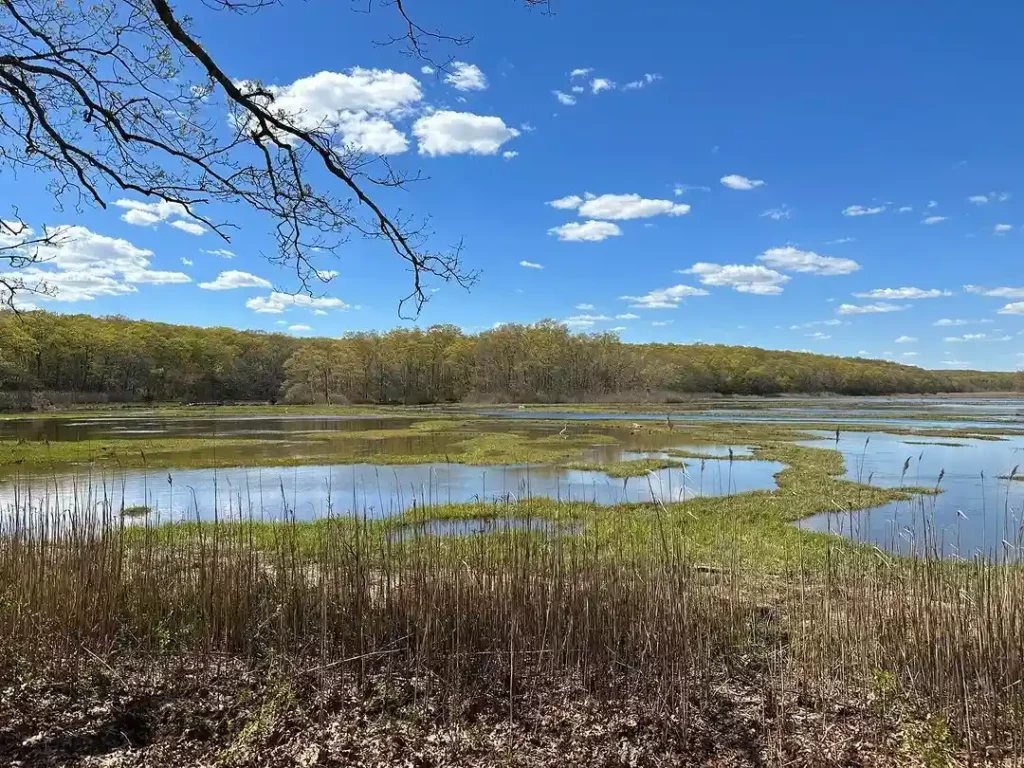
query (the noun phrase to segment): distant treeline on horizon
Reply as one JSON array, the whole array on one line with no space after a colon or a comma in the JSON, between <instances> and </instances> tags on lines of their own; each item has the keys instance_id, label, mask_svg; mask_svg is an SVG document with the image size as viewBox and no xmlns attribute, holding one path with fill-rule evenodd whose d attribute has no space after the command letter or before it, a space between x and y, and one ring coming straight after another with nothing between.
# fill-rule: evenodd
<instances>
[{"instance_id":1,"label":"distant treeline on horizon","mask_svg":"<svg viewBox=\"0 0 1024 768\"><path fill-rule=\"evenodd\" d=\"M769 395L785 393L871 395L1024 390L1024 374L972 371L933 371L886 361L719 345L629 344L612 334L574 334L556 322L521 325L509 324L471 336L452 326L348 334L341 338L297 338L282 334L174 325L114 317L54 314L37 310L19 315L0 313L0 410L25 407L42 394L68 402L281 401L300 403L388 403L417 404L466 401L549 402L671 400L673 396L699 393Z\"/></svg>"}]
</instances>

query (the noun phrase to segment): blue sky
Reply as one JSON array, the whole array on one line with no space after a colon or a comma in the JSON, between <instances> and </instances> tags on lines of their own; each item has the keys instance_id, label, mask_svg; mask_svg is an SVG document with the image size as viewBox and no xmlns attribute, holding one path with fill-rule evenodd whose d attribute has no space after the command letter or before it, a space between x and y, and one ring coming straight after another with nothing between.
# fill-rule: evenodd
<instances>
[{"instance_id":1,"label":"blue sky","mask_svg":"<svg viewBox=\"0 0 1024 768\"><path fill-rule=\"evenodd\" d=\"M1019 34L1024 8L1010 3L931 3L926 10L883 3L641 3L559 0L550 16L512 2L432 3L412 10L426 26L475 37L466 47L431 45L437 60L462 62L429 74L400 47L374 44L400 31L393 9L355 13L349 5L311 0L240 17L185 4L204 43L231 76L273 84L289 107L348 117L338 121L339 134L387 154L395 167L430 177L382 200L430 219L440 246L464 239L466 265L483 271L472 293L440 283L419 324L453 323L473 332L501 323L559 319L584 332L616 328L625 341L716 342L894 359L921 366L1012 370L1024 363L1024 141ZM325 335L398 326L397 300L408 292L409 274L381 245L356 240L319 267L338 272L314 305L281 298L272 288L293 289L288 273L261 257L273 248L268 222L240 206L217 212L239 225L230 244L132 196L112 194L110 209L55 210L42 178L0 176L0 199L15 202L31 226L76 225L87 254L64 259L68 270L89 270L111 253L134 266L105 283L75 286L38 306L60 311Z\"/></svg>"}]
</instances>

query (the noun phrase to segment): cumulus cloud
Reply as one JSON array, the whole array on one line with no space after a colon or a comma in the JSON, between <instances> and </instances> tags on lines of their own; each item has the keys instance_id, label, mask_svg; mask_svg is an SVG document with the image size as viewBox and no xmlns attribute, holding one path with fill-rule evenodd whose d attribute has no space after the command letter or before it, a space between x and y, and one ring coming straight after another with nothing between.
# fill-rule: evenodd
<instances>
[{"instance_id":1,"label":"cumulus cloud","mask_svg":"<svg viewBox=\"0 0 1024 768\"><path fill-rule=\"evenodd\" d=\"M388 70L356 68L342 72L322 71L284 86L260 86L274 97L267 107L304 130L317 130L338 136L343 145L354 150L378 154L396 154L406 151L408 144L406 137L395 127L393 121L408 115L424 99L420 84L412 75Z\"/></svg>"},{"instance_id":2,"label":"cumulus cloud","mask_svg":"<svg viewBox=\"0 0 1024 768\"><path fill-rule=\"evenodd\" d=\"M946 297L954 295L951 291L935 289L922 289L914 287L902 287L900 288L880 288L865 292L854 293L853 295L858 298L890 300L916 300L941 297Z\"/></svg>"},{"instance_id":3,"label":"cumulus cloud","mask_svg":"<svg viewBox=\"0 0 1024 768\"><path fill-rule=\"evenodd\" d=\"M997 312L1000 314L1007 315L1024 315L1024 302L1014 302L1007 304Z\"/></svg>"},{"instance_id":4,"label":"cumulus cloud","mask_svg":"<svg viewBox=\"0 0 1024 768\"><path fill-rule=\"evenodd\" d=\"M431 156L441 156L455 154L495 155L504 143L519 135L519 130L506 126L502 118L443 110L420 118L414 123L412 131L419 141L419 153Z\"/></svg>"},{"instance_id":5,"label":"cumulus cloud","mask_svg":"<svg viewBox=\"0 0 1024 768\"><path fill-rule=\"evenodd\" d=\"M295 333L299 333L312 331L312 328L310 326L302 324L296 324L287 326L289 331Z\"/></svg>"},{"instance_id":6,"label":"cumulus cloud","mask_svg":"<svg viewBox=\"0 0 1024 768\"><path fill-rule=\"evenodd\" d=\"M46 231L52 236L52 243L32 246L31 253L39 259L38 263L12 273L0 274L0 279L14 280L19 279L28 285L48 286L54 294L35 297L39 301L72 302L92 300L104 296L116 296L135 293L139 284L178 284L191 282L191 278L185 273L150 269L153 252L136 246L126 240L101 235L81 226L58 226ZM17 253L17 241L6 243L10 253ZM30 237L30 230L24 230L21 237Z\"/></svg>"},{"instance_id":7,"label":"cumulus cloud","mask_svg":"<svg viewBox=\"0 0 1024 768\"><path fill-rule=\"evenodd\" d=\"M842 321L833 318L824 320L812 321L801 324L790 325L790 330L795 330L814 327L817 326L837 326L842 325Z\"/></svg>"},{"instance_id":8,"label":"cumulus cloud","mask_svg":"<svg viewBox=\"0 0 1024 768\"><path fill-rule=\"evenodd\" d=\"M999 223L994 226L993 230L994 234L1005 234L1013 229L1013 225L1003 223Z\"/></svg>"},{"instance_id":9,"label":"cumulus cloud","mask_svg":"<svg viewBox=\"0 0 1024 768\"><path fill-rule=\"evenodd\" d=\"M822 332L815 332L807 335L807 337L816 340L826 340L831 339L831 336Z\"/></svg>"},{"instance_id":10,"label":"cumulus cloud","mask_svg":"<svg viewBox=\"0 0 1024 768\"><path fill-rule=\"evenodd\" d=\"M751 179L741 175L735 174L732 174L721 177L720 183L730 189L742 191L748 191L766 185L765 181L758 179Z\"/></svg>"},{"instance_id":11,"label":"cumulus cloud","mask_svg":"<svg viewBox=\"0 0 1024 768\"><path fill-rule=\"evenodd\" d=\"M868 207L860 205L850 205L842 211L843 215L851 217L855 217L869 215L878 215L886 210L886 206L880 206Z\"/></svg>"},{"instance_id":12,"label":"cumulus cloud","mask_svg":"<svg viewBox=\"0 0 1024 768\"><path fill-rule=\"evenodd\" d=\"M164 201L146 202L128 199L119 199L114 202L115 206L125 210L120 219L129 224L137 226L154 226L162 222L166 222L178 229L194 235L203 235L207 230L191 216L185 206L179 203Z\"/></svg>"},{"instance_id":13,"label":"cumulus cloud","mask_svg":"<svg viewBox=\"0 0 1024 768\"><path fill-rule=\"evenodd\" d=\"M223 258L228 259L234 258L235 254L231 251L226 249L216 249L214 250L203 250L200 252L216 256Z\"/></svg>"},{"instance_id":14,"label":"cumulus cloud","mask_svg":"<svg viewBox=\"0 0 1024 768\"><path fill-rule=\"evenodd\" d=\"M670 320L666 321L652 321L652 327L664 327L670 325L673 321Z\"/></svg>"},{"instance_id":15,"label":"cumulus cloud","mask_svg":"<svg viewBox=\"0 0 1024 768\"><path fill-rule=\"evenodd\" d=\"M677 309L684 299L688 297L709 295L706 290L687 285L680 284L664 289L655 290L641 296L622 296L621 299L632 302L631 307L641 309Z\"/></svg>"},{"instance_id":16,"label":"cumulus cloud","mask_svg":"<svg viewBox=\"0 0 1024 768\"><path fill-rule=\"evenodd\" d=\"M585 311L594 310L595 308L594 304L584 303L578 304L573 307L578 310Z\"/></svg>"},{"instance_id":17,"label":"cumulus cloud","mask_svg":"<svg viewBox=\"0 0 1024 768\"><path fill-rule=\"evenodd\" d=\"M988 195L980 194L978 195L973 195L967 198L969 202L979 206L987 204L989 201Z\"/></svg>"},{"instance_id":18,"label":"cumulus cloud","mask_svg":"<svg viewBox=\"0 0 1024 768\"><path fill-rule=\"evenodd\" d=\"M170 226L178 229L192 235L199 236L204 234L207 230L206 228L197 222L186 220L176 220L168 222Z\"/></svg>"},{"instance_id":19,"label":"cumulus cloud","mask_svg":"<svg viewBox=\"0 0 1024 768\"><path fill-rule=\"evenodd\" d=\"M510 160L518 156L519 152L512 150L507 150L502 153L502 157L506 160Z\"/></svg>"},{"instance_id":20,"label":"cumulus cloud","mask_svg":"<svg viewBox=\"0 0 1024 768\"><path fill-rule=\"evenodd\" d=\"M427 75L432 75L435 71L433 67L429 65L423 65L420 70L422 74Z\"/></svg>"},{"instance_id":21,"label":"cumulus cloud","mask_svg":"<svg viewBox=\"0 0 1024 768\"><path fill-rule=\"evenodd\" d=\"M882 302L863 305L842 304L837 308L837 312L844 315L886 313L905 310L909 307L906 305L898 305Z\"/></svg>"},{"instance_id":22,"label":"cumulus cloud","mask_svg":"<svg viewBox=\"0 0 1024 768\"><path fill-rule=\"evenodd\" d=\"M902 206L897 209L898 214L899 213L903 213L910 212L913 210L912 206L907 205L909 206Z\"/></svg>"},{"instance_id":23,"label":"cumulus cloud","mask_svg":"<svg viewBox=\"0 0 1024 768\"><path fill-rule=\"evenodd\" d=\"M926 225L934 225L946 220L948 218L944 216L934 215L935 216L930 216L923 219L922 223Z\"/></svg>"},{"instance_id":24,"label":"cumulus cloud","mask_svg":"<svg viewBox=\"0 0 1024 768\"><path fill-rule=\"evenodd\" d=\"M613 90L617 85L611 80L604 78L594 78L590 83L591 90L593 94L597 94L605 90Z\"/></svg>"},{"instance_id":25,"label":"cumulus cloud","mask_svg":"<svg viewBox=\"0 0 1024 768\"><path fill-rule=\"evenodd\" d=\"M546 204L554 208L564 210L570 210L579 208L583 202L583 198L576 195L570 195L549 202Z\"/></svg>"},{"instance_id":26,"label":"cumulus cloud","mask_svg":"<svg viewBox=\"0 0 1024 768\"><path fill-rule=\"evenodd\" d=\"M580 216L594 219L623 220L646 218L662 215L679 216L688 214L692 208L687 204L674 203L670 200L644 198L635 194L606 194L598 196L587 195L577 208ZM564 202L572 199L570 197L554 202Z\"/></svg>"},{"instance_id":27,"label":"cumulus cloud","mask_svg":"<svg viewBox=\"0 0 1024 768\"><path fill-rule=\"evenodd\" d=\"M990 289L983 286L969 284L963 286L964 292L990 297L1017 299L1024 299L1024 287L999 287Z\"/></svg>"},{"instance_id":28,"label":"cumulus cloud","mask_svg":"<svg viewBox=\"0 0 1024 768\"><path fill-rule=\"evenodd\" d=\"M464 91L485 90L488 86L487 80L481 69L476 65L458 61L453 61L449 71L443 80L457 90Z\"/></svg>"},{"instance_id":29,"label":"cumulus cloud","mask_svg":"<svg viewBox=\"0 0 1024 768\"><path fill-rule=\"evenodd\" d=\"M757 259L770 267L789 271L829 276L844 275L852 273L860 269L860 265L852 259L822 256L812 251L803 251L791 246L767 249Z\"/></svg>"},{"instance_id":30,"label":"cumulus cloud","mask_svg":"<svg viewBox=\"0 0 1024 768\"><path fill-rule=\"evenodd\" d=\"M542 265L538 263L532 262L525 260L518 262L521 267L533 269L543 269Z\"/></svg>"},{"instance_id":31,"label":"cumulus cloud","mask_svg":"<svg viewBox=\"0 0 1024 768\"><path fill-rule=\"evenodd\" d=\"M899 344L908 343L916 343L919 339L916 337L902 335L895 339L895 343Z\"/></svg>"},{"instance_id":32,"label":"cumulus cloud","mask_svg":"<svg viewBox=\"0 0 1024 768\"><path fill-rule=\"evenodd\" d=\"M554 90L553 93L561 104L567 106L571 106L577 104L577 99L571 95L558 90Z\"/></svg>"},{"instance_id":33,"label":"cumulus cloud","mask_svg":"<svg viewBox=\"0 0 1024 768\"><path fill-rule=\"evenodd\" d=\"M614 223L603 221L589 220L581 223L573 222L548 229L548 234L556 235L561 241L598 242L611 237L620 236L623 231Z\"/></svg>"},{"instance_id":34,"label":"cumulus cloud","mask_svg":"<svg viewBox=\"0 0 1024 768\"><path fill-rule=\"evenodd\" d=\"M632 320L639 319L638 315L631 313L624 313L615 315L615 320Z\"/></svg>"},{"instance_id":35,"label":"cumulus cloud","mask_svg":"<svg viewBox=\"0 0 1024 768\"><path fill-rule=\"evenodd\" d=\"M194 262L188 258L182 257L181 259L181 263L185 266L192 266Z\"/></svg>"},{"instance_id":36,"label":"cumulus cloud","mask_svg":"<svg viewBox=\"0 0 1024 768\"><path fill-rule=\"evenodd\" d=\"M347 310L351 306L340 299L331 297L313 297L303 294L288 294L274 291L265 297L255 297L247 300L245 306L258 313L275 314L281 314L295 307L316 310L328 310L332 309Z\"/></svg>"},{"instance_id":37,"label":"cumulus cloud","mask_svg":"<svg viewBox=\"0 0 1024 768\"><path fill-rule=\"evenodd\" d=\"M200 283L198 287L205 290L219 291L243 288L272 288L271 282L247 272L235 270L222 271L213 281Z\"/></svg>"},{"instance_id":38,"label":"cumulus cloud","mask_svg":"<svg viewBox=\"0 0 1024 768\"><path fill-rule=\"evenodd\" d=\"M579 68L573 69L570 73L570 78L585 77L590 74L593 70L593 68L588 67L586 68Z\"/></svg>"},{"instance_id":39,"label":"cumulus cloud","mask_svg":"<svg viewBox=\"0 0 1024 768\"><path fill-rule=\"evenodd\" d=\"M790 277L768 268L758 265L724 265L713 263L698 262L688 269L680 272L684 274L697 275L702 284L718 287L730 287L739 292L760 295L777 295L782 293L784 283L789 281Z\"/></svg>"},{"instance_id":40,"label":"cumulus cloud","mask_svg":"<svg viewBox=\"0 0 1024 768\"><path fill-rule=\"evenodd\" d=\"M932 209L932 208L936 208L938 206L938 202L934 200L930 200L927 204L927 208Z\"/></svg>"}]
</instances>

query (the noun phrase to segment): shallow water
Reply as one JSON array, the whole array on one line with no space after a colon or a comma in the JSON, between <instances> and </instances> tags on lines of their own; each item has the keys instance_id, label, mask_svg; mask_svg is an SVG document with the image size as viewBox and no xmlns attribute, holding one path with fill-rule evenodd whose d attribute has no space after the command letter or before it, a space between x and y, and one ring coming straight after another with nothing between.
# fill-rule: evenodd
<instances>
[{"instance_id":1,"label":"shallow water","mask_svg":"<svg viewBox=\"0 0 1024 768\"><path fill-rule=\"evenodd\" d=\"M160 519L209 519L241 516L274 519L294 514L297 519L356 514L374 518L391 516L412 508L442 504L542 497L607 505L661 500L669 503L699 496L724 495L777 487L773 476L785 466L774 462L705 460L695 460L642 477L618 479L597 471L565 470L548 466L473 466L454 464L420 464L385 466L367 464L162 471L131 470L115 474L97 472L49 476L25 475L0 482L0 508L15 507L54 510L110 508L115 510L140 505L149 506Z\"/></svg>"},{"instance_id":2,"label":"shallow water","mask_svg":"<svg viewBox=\"0 0 1024 768\"><path fill-rule=\"evenodd\" d=\"M911 502L896 502L868 511L819 515L798 523L803 529L835 532L897 552L920 554L925 552L949 556L1018 556L1024 483L999 479L999 475L1009 475L1016 465L1024 466L1024 436L1014 436L998 441L963 439L940 441L958 443L951 446L918 443L926 438L895 436L883 433L841 434L837 444L835 437L821 433L821 439L803 443L811 447L836 448L844 455L847 479L883 487L913 486L940 489L938 496L923 496Z\"/></svg>"},{"instance_id":3,"label":"shallow water","mask_svg":"<svg viewBox=\"0 0 1024 768\"><path fill-rule=\"evenodd\" d=\"M408 417L352 416L249 416L240 415L183 416L125 415L65 418L23 418L0 420L0 438L58 442L104 439L203 437L279 438L314 432L359 431L406 428L416 420Z\"/></svg>"},{"instance_id":4,"label":"shallow water","mask_svg":"<svg viewBox=\"0 0 1024 768\"><path fill-rule=\"evenodd\" d=\"M816 413L802 412L798 409L765 407L757 410L710 410L698 412L674 412L670 414L646 412L600 412L496 410L476 411L478 415L500 418L569 421L622 421L639 423L653 421L678 424L687 423L807 423L816 424L827 423L917 429L996 429L1010 431L1024 431L1024 424L1018 418L1006 417L969 420L951 417L947 419L919 418L909 414L904 416L892 415L864 416L859 412L849 413L823 408Z\"/></svg>"}]
</instances>

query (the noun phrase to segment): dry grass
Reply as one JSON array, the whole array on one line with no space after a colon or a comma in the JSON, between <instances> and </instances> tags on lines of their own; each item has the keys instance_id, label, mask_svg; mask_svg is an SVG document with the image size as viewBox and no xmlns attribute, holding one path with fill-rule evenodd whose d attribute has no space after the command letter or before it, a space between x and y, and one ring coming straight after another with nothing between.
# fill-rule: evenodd
<instances>
[{"instance_id":1,"label":"dry grass","mask_svg":"<svg viewBox=\"0 0 1024 768\"><path fill-rule=\"evenodd\" d=\"M729 555L727 537L714 569L692 559L684 539L670 534L674 509L653 509L649 538L599 536L585 528L575 535L549 536L511 529L465 539L389 535L376 525L355 520L322 521L311 540L308 525L243 523L161 527L135 526L115 513L10 514L0 525L0 690L4 680L67 680L99 665L116 680L127 663L218 671L227 663L247 669L276 665L295 686L319 686L342 677L360 690L428 681L421 695L445 702L446 718L459 718L464 704L483 694L506 701L510 723L525 696L566 687L596 700L636 701L672 720L673 728L694 728L725 689L743 700L758 728L761 755L781 764L792 756L791 730L805 728L827 741L855 710L867 713L870 733L862 736L896 764L940 765L1024 755L1024 573L1017 567L973 561L908 560L838 544L809 569L797 550L774 574L750 570Z\"/></svg>"}]
</instances>

